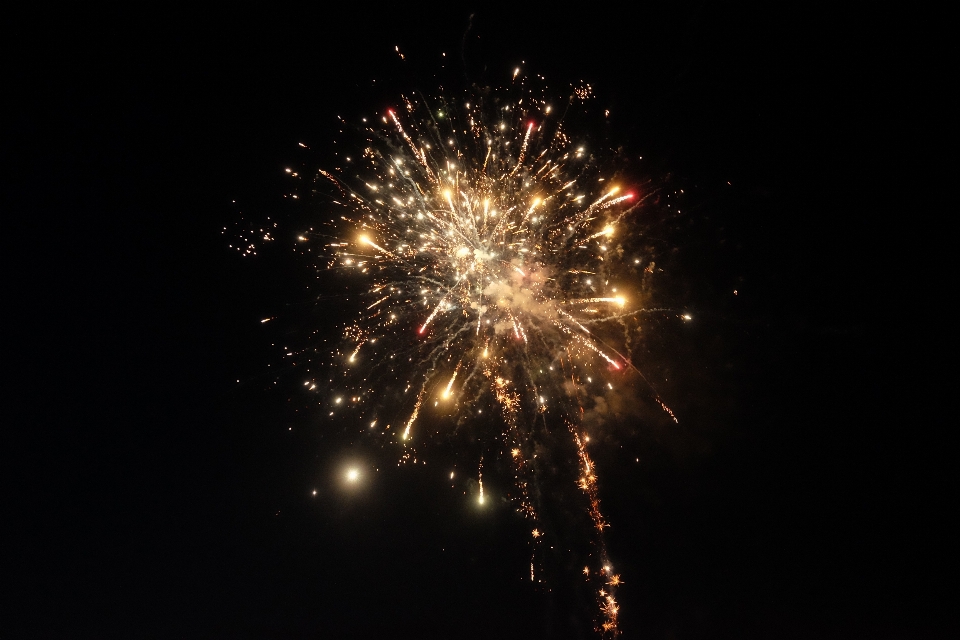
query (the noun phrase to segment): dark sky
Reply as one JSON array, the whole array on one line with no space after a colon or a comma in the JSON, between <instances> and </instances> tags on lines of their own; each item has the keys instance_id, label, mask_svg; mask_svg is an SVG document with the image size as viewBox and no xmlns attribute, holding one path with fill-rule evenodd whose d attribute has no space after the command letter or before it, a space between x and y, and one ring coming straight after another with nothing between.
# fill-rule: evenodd
<instances>
[{"instance_id":1,"label":"dark sky","mask_svg":"<svg viewBox=\"0 0 960 640\"><path fill-rule=\"evenodd\" d=\"M9 243L22 258L12 294L20 327L13 413L12 556L16 637L339 638L577 638L585 616L557 595L530 587L524 525L507 505L481 516L430 467L393 470L389 453L299 409L307 404L290 372L279 373L276 347L311 319L333 322L305 293L299 264L275 246L250 261L229 250L221 229L242 220L280 220L276 246L290 242L304 213L283 202L283 167L302 160L297 141L319 148L333 138L335 115L378 110L401 91L505 81L517 63L559 85L585 79L612 112L611 131L645 173L685 192L687 213L664 222L664 297L696 316L689 326L660 325L647 355L661 392L681 419L671 430L652 417L626 419L612 437L626 453L598 453L610 552L626 583L619 592L625 638L718 638L946 637L957 630L943 590L948 475L943 451L931 451L904 368L891 287L898 274L898 238L875 230L888 185L879 178L888 121L876 105L885 93L883 60L862 17L802 8L763 10L707 2L558 12L542 5L474 10L430 10L416 6L286 9L124 16L92 13L39 18L20 27L7 56L14 114L6 123L13 193ZM383 470L360 491L344 492L333 479L344 455L374 460ZM279 329L264 328L258 320L271 315L298 318Z\"/></svg>"}]
</instances>

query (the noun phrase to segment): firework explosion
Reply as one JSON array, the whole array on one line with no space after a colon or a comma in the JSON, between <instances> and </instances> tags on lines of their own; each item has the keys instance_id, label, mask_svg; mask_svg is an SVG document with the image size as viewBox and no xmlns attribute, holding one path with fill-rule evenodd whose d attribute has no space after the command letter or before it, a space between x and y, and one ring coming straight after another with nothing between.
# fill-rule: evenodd
<instances>
[{"instance_id":1,"label":"firework explosion","mask_svg":"<svg viewBox=\"0 0 960 640\"><path fill-rule=\"evenodd\" d=\"M631 287L636 275L653 268L629 248L629 226L650 194L628 188L603 171L601 154L566 128L591 100L589 85L579 86L555 109L548 99L526 89L514 73L514 86L503 90L475 89L458 99L410 97L357 128L363 142L352 152L337 153L337 167L319 172L318 181L328 185L340 218L333 224L335 241L325 240L326 269L350 272L363 284L363 313L344 330L345 345L333 355L349 390L347 403L365 423L402 442L402 460L416 461L416 446L435 436L443 424L463 425L491 406L501 414L495 436L509 454L517 490L516 507L529 521L534 554L544 535L538 504L536 451L546 433L565 433L578 459L576 482L582 491L596 536L584 575L597 602L596 630L618 636L617 574L613 571L603 541L604 520L597 495L597 475L581 420L592 396L620 384L629 371L638 372L629 355L644 310ZM331 235L313 229L299 238L307 244ZM483 502L482 460L478 461L479 503ZM384 398L394 388L395 400Z\"/></svg>"}]
</instances>

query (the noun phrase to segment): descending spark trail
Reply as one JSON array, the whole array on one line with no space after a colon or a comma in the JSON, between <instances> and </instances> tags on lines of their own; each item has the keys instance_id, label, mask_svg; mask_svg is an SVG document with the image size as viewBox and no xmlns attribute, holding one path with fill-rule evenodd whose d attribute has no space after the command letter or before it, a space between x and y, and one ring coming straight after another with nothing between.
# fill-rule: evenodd
<instances>
[{"instance_id":1,"label":"descending spark trail","mask_svg":"<svg viewBox=\"0 0 960 640\"><path fill-rule=\"evenodd\" d=\"M333 202L342 207L336 242L326 244L330 269L353 271L365 279L367 301L358 319L345 330L348 346L337 356L347 369L345 384L352 384L367 422L389 402L399 414L399 438L407 452L428 438L438 420L424 419L435 398L449 408L458 424L477 419L485 397L500 411L502 430L493 434L511 454L518 510L530 520L534 550L545 534L531 488L537 481L536 446L542 446L547 434L569 432L571 448L579 460L576 482L584 494L599 543L584 574L598 603L596 629L611 637L619 634L615 590L620 577L613 573L601 535L607 524L600 511L595 470L580 421L594 381L637 370L629 358L629 334L642 310L618 289L633 287L630 275L639 259L629 253L630 226L647 194L624 193L603 170L596 150L588 151L588 139L566 129L566 114L580 111L590 96L589 87L577 87L564 109L552 109L547 99L525 90L476 89L459 99L405 98L398 109L387 109L377 125L361 126L362 146L352 154L339 154L336 171L319 171L318 183L336 186ZM373 389L404 389L389 398ZM484 503L482 464L478 502ZM653 392L654 399L673 417L668 407Z\"/></svg>"}]
</instances>

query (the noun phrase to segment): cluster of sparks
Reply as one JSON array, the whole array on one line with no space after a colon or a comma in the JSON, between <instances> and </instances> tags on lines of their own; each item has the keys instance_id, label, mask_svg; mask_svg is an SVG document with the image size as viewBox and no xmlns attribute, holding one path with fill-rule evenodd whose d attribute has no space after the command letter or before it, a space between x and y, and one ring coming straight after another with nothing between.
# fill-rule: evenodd
<instances>
[{"instance_id":1,"label":"cluster of sparks","mask_svg":"<svg viewBox=\"0 0 960 640\"><path fill-rule=\"evenodd\" d=\"M591 563L582 570L598 602L597 630L612 637L619 634L615 592L621 578L613 572L601 534L608 525L599 508L596 468L587 451L588 439L581 419L592 395L612 389L618 377L636 369L630 359L630 336L642 311L638 293L631 300L631 275L645 270L647 258L631 251L625 238L646 194L632 191L602 173L596 150L566 131L566 112L581 109L591 99L589 86L578 87L555 109L547 99L519 89L515 73L513 90L475 90L457 99L403 98L399 105L360 125L364 147L337 156L337 168L319 171L318 180L328 186L340 214L331 235L316 229L302 234L301 242L327 237L325 268L354 273L363 283L361 314L344 329L345 346L335 353L357 411L403 444L403 459L411 459L418 444L437 434L444 424L475 421L486 405L499 409L498 432L490 435L502 443L514 470L516 508L530 521L532 545L540 544L545 533L531 485L536 482L538 434L569 432L579 465L576 482L585 497L596 532ZM478 472L480 504L484 501L481 458Z\"/></svg>"}]
</instances>

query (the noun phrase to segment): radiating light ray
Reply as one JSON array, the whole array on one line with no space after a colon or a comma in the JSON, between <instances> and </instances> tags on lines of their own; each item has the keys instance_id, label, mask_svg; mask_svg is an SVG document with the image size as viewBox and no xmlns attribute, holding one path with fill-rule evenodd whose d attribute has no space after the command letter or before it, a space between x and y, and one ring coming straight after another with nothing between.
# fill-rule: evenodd
<instances>
[{"instance_id":1,"label":"radiating light ray","mask_svg":"<svg viewBox=\"0 0 960 640\"><path fill-rule=\"evenodd\" d=\"M395 255L390 252L377 244L365 236L361 236L360 241L362 244L366 244L375 248L382 253L387 255L392 258L397 259Z\"/></svg>"}]
</instances>

